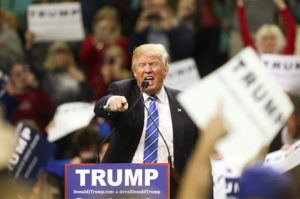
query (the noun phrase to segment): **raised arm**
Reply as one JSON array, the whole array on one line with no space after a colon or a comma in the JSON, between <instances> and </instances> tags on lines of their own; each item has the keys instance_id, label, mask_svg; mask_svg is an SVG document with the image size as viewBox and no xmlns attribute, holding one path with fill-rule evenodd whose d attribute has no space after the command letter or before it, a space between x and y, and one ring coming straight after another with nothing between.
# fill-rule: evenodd
<instances>
[{"instance_id":1,"label":"raised arm","mask_svg":"<svg viewBox=\"0 0 300 199\"><path fill-rule=\"evenodd\" d=\"M285 4L284 0L273 0L276 5L277 6L279 10L286 9L287 9L287 5Z\"/></svg>"},{"instance_id":2,"label":"raised arm","mask_svg":"<svg viewBox=\"0 0 300 199\"><path fill-rule=\"evenodd\" d=\"M237 0L237 11L239 24L241 37L244 45L245 46L243 47L250 46L256 50L256 48L254 44L253 40L249 31L247 22L246 17L245 9L244 5L244 1L242 0Z\"/></svg>"},{"instance_id":3,"label":"raised arm","mask_svg":"<svg viewBox=\"0 0 300 199\"><path fill-rule=\"evenodd\" d=\"M209 186L212 186L211 167L209 158L214 149L214 146L217 141L227 133L226 129L224 128L221 114L220 113L212 119L202 133L201 137L198 141L190 160L186 168L185 173L183 177L183 182L178 194L178 199L193 198L208 198Z\"/></svg>"},{"instance_id":4,"label":"raised arm","mask_svg":"<svg viewBox=\"0 0 300 199\"><path fill-rule=\"evenodd\" d=\"M274 0L274 2L278 8L284 20L286 27L286 45L282 52L282 54L294 54L295 45L296 35L296 28L295 23L292 16L291 15L286 4L285 4L284 0Z\"/></svg>"}]
</instances>

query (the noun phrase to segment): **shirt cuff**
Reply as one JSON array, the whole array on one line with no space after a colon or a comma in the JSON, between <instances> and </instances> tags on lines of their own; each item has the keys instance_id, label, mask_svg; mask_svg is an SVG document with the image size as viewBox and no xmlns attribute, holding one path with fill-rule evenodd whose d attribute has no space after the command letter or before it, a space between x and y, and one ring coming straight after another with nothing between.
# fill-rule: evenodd
<instances>
[{"instance_id":1,"label":"shirt cuff","mask_svg":"<svg viewBox=\"0 0 300 199\"><path fill-rule=\"evenodd\" d=\"M109 103L111 98L110 96L108 100L107 101L107 102L103 107L104 111L107 112L111 112L109 107Z\"/></svg>"}]
</instances>

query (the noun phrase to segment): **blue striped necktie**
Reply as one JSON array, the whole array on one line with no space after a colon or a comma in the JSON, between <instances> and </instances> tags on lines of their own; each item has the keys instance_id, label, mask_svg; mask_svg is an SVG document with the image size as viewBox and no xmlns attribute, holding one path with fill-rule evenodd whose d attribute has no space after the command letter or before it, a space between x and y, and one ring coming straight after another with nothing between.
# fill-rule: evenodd
<instances>
[{"instance_id":1,"label":"blue striped necktie","mask_svg":"<svg viewBox=\"0 0 300 199\"><path fill-rule=\"evenodd\" d=\"M145 137L144 154L144 158L143 162L146 163L155 163L157 162L158 142L158 131L153 122L149 114L147 114L147 118L146 133ZM158 111L155 104L155 99L156 101L157 97L158 96L152 95L148 98L152 101L150 101L149 111L151 114L157 126L159 125L159 122Z\"/></svg>"}]
</instances>

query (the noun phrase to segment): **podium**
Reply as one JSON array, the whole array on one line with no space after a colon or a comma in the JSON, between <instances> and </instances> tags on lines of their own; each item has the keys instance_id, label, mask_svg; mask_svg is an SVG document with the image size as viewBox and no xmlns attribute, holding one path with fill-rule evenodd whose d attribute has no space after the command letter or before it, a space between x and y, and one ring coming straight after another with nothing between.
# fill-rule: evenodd
<instances>
[{"instance_id":1,"label":"podium","mask_svg":"<svg viewBox=\"0 0 300 199\"><path fill-rule=\"evenodd\" d=\"M171 199L175 199L176 197L177 192L179 187L180 187L182 179L181 178L181 177L177 171L172 167L170 167L170 197Z\"/></svg>"},{"instance_id":2,"label":"podium","mask_svg":"<svg viewBox=\"0 0 300 199\"><path fill-rule=\"evenodd\" d=\"M102 198L100 199L117 198L119 199L124 198L128 199L133 198L149 198L164 199L175 198L181 181L180 175L167 163L149 164L95 164L89 163L91 164L66 164L65 169L65 198Z\"/></svg>"}]
</instances>

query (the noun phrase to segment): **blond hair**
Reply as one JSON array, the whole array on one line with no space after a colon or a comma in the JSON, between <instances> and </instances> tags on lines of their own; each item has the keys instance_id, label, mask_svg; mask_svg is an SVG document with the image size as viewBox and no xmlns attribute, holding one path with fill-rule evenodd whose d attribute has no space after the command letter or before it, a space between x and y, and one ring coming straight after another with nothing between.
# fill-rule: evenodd
<instances>
[{"instance_id":1,"label":"blond hair","mask_svg":"<svg viewBox=\"0 0 300 199\"><path fill-rule=\"evenodd\" d=\"M116 27L114 27L112 34L115 39L117 39L121 37L121 26L119 20L119 16L117 10L113 7L108 6L104 6L97 12L94 18L93 25L93 29L95 32L95 28L99 21L109 18L114 19L116 23Z\"/></svg>"},{"instance_id":2,"label":"blond hair","mask_svg":"<svg viewBox=\"0 0 300 199\"><path fill-rule=\"evenodd\" d=\"M53 71L56 69L56 66L54 62L53 55L58 52L65 52L68 56L68 61L66 66L65 66L67 69L73 67L75 67L75 62L74 57L69 47L66 43L59 41L55 41L57 42L52 43L48 50L47 57L44 63L44 67L46 70Z\"/></svg>"},{"instance_id":3,"label":"blond hair","mask_svg":"<svg viewBox=\"0 0 300 199\"><path fill-rule=\"evenodd\" d=\"M151 56L157 56L161 57L162 61L166 70L167 69L169 68L168 59L169 61L169 55L165 47L161 44L145 44L141 45L136 48L135 49L133 53L132 60L132 71L135 66L137 58L142 55Z\"/></svg>"},{"instance_id":4,"label":"blond hair","mask_svg":"<svg viewBox=\"0 0 300 199\"><path fill-rule=\"evenodd\" d=\"M280 53L283 49L286 43L285 38L282 32L278 26L277 25L269 24L265 24L258 29L255 35L255 42L259 53L264 53L261 44L261 42L264 36L268 35L272 35L275 36L276 46L273 53L275 54Z\"/></svg>"},{"instance_id":5,"label":"blond hair","mask_svg":"<svg viewBox=\"0 0 300 199\"><path fill-rule=\"evenodd\" d=\"M2 23L7 25L10 29L17 30L18 26L18 22L16 16L11 12L7 11L0 7L0 24Z\"/></svg>"}]
</instances>

